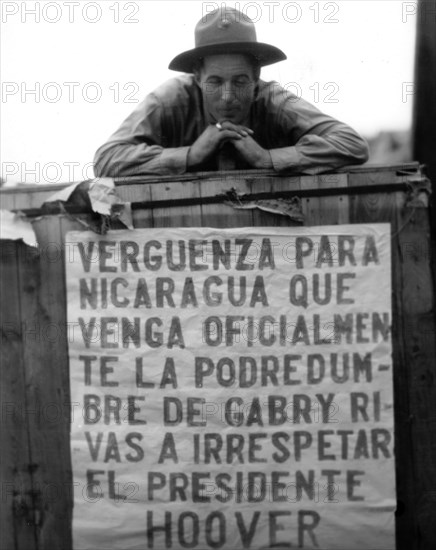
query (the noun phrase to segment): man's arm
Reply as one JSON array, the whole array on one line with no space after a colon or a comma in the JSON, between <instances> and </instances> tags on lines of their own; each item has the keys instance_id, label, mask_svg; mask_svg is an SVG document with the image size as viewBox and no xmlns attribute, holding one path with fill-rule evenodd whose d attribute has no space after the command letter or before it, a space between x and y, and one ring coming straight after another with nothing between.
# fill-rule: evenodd
<instances>
[{"instance_id":1,"label":"man's arm","mask_svg":"<svg viewBox=\"0 0 436 550\"><path fill-rule=\"evenodd\" d=\"M300 138L295 146L272 149L270 153L273 166L277 172L288 170L308 174L315 174L330 170L337 169L345 166L365 163L369 158L368 146L365 140L358 135L352 128L340 122L335 121L330 123L326 122L310 130Z\"/></svg>"},{"instance_id":2,"label":"man's arm","mask_svg":"<svg viewBox=\"0 0 436 550\"><path fill-rule=\"evenodd\" d=\"M275 83L262 83L258 109L259 116L262 112L269 113L268 117L274 128L274 132L265 134L266 124L264 120L261 126L257 128L253 138L259 139L257 134L262 133L265 135L260 140L269 151L273 168L278 172L289 171L301 173L314 174L343 167L349 165L362 164L368 160L368 146L365 140L349 126L323 113L306 101L291 94Z\"/></svg>"},{"instance_id":3,"label":"man's arm","mask_svg":"<svg viewBox=\"0 0 436 550\"><path fill-rule=\"evenodd\" d=\"M106 143L97 150L94 159L94 172L97 177L107 176L112 177L118 177L149 174L180 174L186 171L189 146L173 147L165 147L161 144L163 131L162 124L162 106L154 94L150 94L128 117L121 126L109 139Z\"/></svg>"}]
</instances>

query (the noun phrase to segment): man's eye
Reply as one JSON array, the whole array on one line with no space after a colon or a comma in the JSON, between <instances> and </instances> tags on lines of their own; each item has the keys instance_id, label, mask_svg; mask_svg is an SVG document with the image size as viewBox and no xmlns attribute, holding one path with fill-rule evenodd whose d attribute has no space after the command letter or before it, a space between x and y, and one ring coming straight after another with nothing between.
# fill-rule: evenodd
<instances>
[{"instance_id":1,"label":"man's eye","mask_svg":"<svg viewBox=\"0 0 436 550\"><path fill-rule=\"evenodd\" d=\"M206 83L208 85L214 86L218 86L221 85L221 81L220 80L216 78L211 78L213 79L208 79Z\"/></svg>"},{"instance_id":2,"label":"man's eye","mask_svg":"<svg viewBox=\"0 0 436 550\"><path fill-rule=\"evenodd\" d=\"M234 81L234 85L238 87L242 87L246 86L250 84L250 82L249 80L244 78L245 79L238 79Z\"/></svg>"},{"instance_id":3,"label":"man's eye","mask_svg":"<svg viewBox=\"0 0 436 550\"><path fill-rule=\"evenodd\" d=\"M214 94L219 90L221 86L221 82L218 80L209 80L207 81L206 81L203 87L203 89L204 93L209 94Z\"/></svg>"}]
</instances>

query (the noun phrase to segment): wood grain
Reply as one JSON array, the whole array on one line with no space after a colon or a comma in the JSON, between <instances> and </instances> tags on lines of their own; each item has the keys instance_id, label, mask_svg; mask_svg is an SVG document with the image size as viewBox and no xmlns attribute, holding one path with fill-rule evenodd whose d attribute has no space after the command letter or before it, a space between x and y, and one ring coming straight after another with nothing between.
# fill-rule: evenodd
<instances>
[{"instance_id":1,"label":"wood grain","mask_svg":"<svg viewBox=\"0 0 436 550\"><path fill-rule=\"evenodd\" d=\"M2 414L1 439L1 457L0 466L2 495L1 514L0 547L4 550L37 550L37 530L36 525L37 513L34 496L36 488L33 477L35 459L33 455L29 438L29 432L33 414L33 403L29 403L26 389L29 375L25 357L26 343L26 321L34 317L36 312L33 304L29 304L21 294L23 281L27 281L29 291L35 288L35 280L38 275L38 268L31 249L22 243L14 241L0 241L0 247L2 271L0 281L1 318L0 383Z\"/></svg>"},{"instance_id":2,"label":"wood grain","mask_svg":"<svg viewBox=\"0 0 436 550\"><path fill-rule=\"evenodd\" d=\"M65 407L69 400L69 370L66 331L65 240L68 230L82 230L89 217L81 215L78 220L68 216L59 215L41 217L33 222L40 250L23 253L28 248L21 243L1 240L0 247L2 325L1 368L1 404L13 405L4 419L1 434L1 485L11 490L1 508L0 550L72 550L71 528L72 510L69 414ZM394 371L396 471L398 503L396 520L397 550L427 550L436 547L434 520L436 514L436 353L435 303L431 264L434 259L434 236L430 236L429 209L416 204L411 206L404 192L363 193L357 190L350 195L316 196L302 199L306 226L332 224L389 222L392 230L393 347ZM388 185L404 181L408 178L396 167L384 167L380 170L358 169L331 175L286 177L259 173L217 173L192 177L185 175L176 181L167 178L149 178L120 185L119 193L127 202L146 202L145 208L134 210L134 227L239 227L293 225L292 219L256 210L239 210L222 203L206 204L153 206L154 201L193 197L207 199L235 190L238 194L248 196L263 192L340 187L351 189L369 185ZM2 194L15 204L37 205L38 195L26 200L24 192ZM28 418L18 413L28 409L37 412Z\"/></svg>"},{"instance_id":3,"label":"wood grain","mask_svg":"<svg viewBox=\"0 0 436 550\"><path fill-rule=\"evenodd\" d=\"M394 293L398 318L397 338L395 344L400 360L397 364L396 382L397 402L403 403L409 414L406 419L401 406L396 409L398 449L397 475L401 495L405 501L405 520L409 516L409 521L398 521L399 539L409 536L405 524L410 528L412 539L410 546L414 550L424 550L436 547L436 530L433 525L436 512L436 357L435 298L432 283L430 245L428 237L431 233L427 208L410 205L397 197L397 231L394 237L395 254L394 265L396 282L394 286Z\"/></svg>"},{"instance_id":4,"label":"wood grain","mask_svg":"<svg viewBox=\"0 0 436 550\"><path fill-rule=\"evenodd\" d=\"M203 204L201 207L201 225L205 227L216 227L220 228L231 227L245 227L253 225L253 214L251 210L236 210L230 205L219 203L214 204ZM217 176L202 181L201 186L201 197L212 197L218 195L223 195L227 193L231 193L234 188L239 194L245 194L250 193L250 182L236 172L234 173L228 173L222 172Z\"/></svg>"},{"instance_id":5,"label":"wood grain","mask_svg":"<svg viewBox=\"0 0 436 550\"><path fill-rule=\"evenodd\" d=\"M180 206L174 205L174 206L163 208L153 208L153 227L190 227L201 226L201 210L200 205L184 206ZM175 200L179 198L190 197L200 198L200 183L197 181L183 181L179 182L167 182L160 184L150 184L151 201L171 200Z\"/></svg>"}]
</instances>

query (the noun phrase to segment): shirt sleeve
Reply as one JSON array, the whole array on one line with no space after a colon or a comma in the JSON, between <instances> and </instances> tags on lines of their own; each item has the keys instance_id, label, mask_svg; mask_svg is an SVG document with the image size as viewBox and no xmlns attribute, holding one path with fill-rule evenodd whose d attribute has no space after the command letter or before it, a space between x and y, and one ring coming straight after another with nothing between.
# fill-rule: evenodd
<instances>
[{"instance_id":1,"label":"shirt sleeve","mask_svg":"<svg viewBox=\"0 0 436 550\"><path fill-rule=\"evenodd\" d=\"M320 111L315 107L303 99L292 96L282 89L282 95L274 95L271 108L280 121L280 130L284 137L282 141L287 142L293 145L269 149L274 168L278 172L289 171L307 174L315 174L340 168L344 166L362 164L368 160L368 146L365 140L354 130L349 126Z\"/></svg>"},{"instance_id":2,"label":"shirt sleeve","mask_svg":"<svg viewBox=\"0 0 436 550\"><path fill-rule=\"evenodd\" d=\"M97 150L94 159L94 172L97 177L119 177L149 174L169 175L186 173L189 146L175 147L164 147L162 143L163 130L162 125L163 106L154 94L150 94L129 116L107 142Z\"/></svg>"}]
</instances>

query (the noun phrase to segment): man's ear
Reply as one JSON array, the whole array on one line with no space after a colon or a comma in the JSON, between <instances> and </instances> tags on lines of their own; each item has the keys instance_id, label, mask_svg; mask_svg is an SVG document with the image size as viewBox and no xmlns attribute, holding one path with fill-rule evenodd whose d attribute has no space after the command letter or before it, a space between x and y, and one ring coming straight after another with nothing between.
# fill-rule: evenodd
<instances>
[{"instance_id":1,"label":"man's ear","mask_svg":"<svg viewBox=\"0 0 436 550\"><path fill-rule=\"evenodd\" d=\"M201 75L200 70L194 68L193 70L193 74L197 85L201 87Z\"/></svg>"},{"instance_id":2,"label":"man's ear","mask_svg":"<svg viewBox=\"0 0 436 550\"><path fill-rule=\"evenodd\" d=\"M192 67L192 72L194 76L196 82L201 88L201 75L202 61L199 59L194 62L194 63Z\"/></svg>"}]
</instances>

